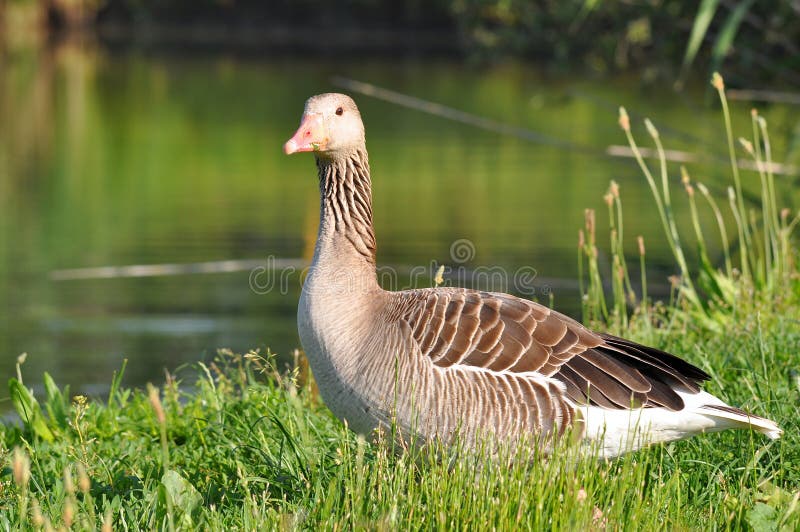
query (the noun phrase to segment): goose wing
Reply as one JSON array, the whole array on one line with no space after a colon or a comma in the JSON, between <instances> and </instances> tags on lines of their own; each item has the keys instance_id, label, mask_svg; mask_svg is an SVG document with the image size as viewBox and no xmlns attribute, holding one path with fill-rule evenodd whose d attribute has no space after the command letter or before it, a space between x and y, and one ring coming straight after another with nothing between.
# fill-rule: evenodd
<instances>
[{"instance_id":1,"label":"goose wing","mask_svg":"<svg viewBox=\"0 0 800 532\"><path fill-rule=\"evenodd\" d=\"M436 288L398 293L397 317L406 323L423 356L430 357L433 364L441 368L469 366L491 372L519 374L534 373L556 379L564 383L568 397L577 404L589 404L607 408L624 409L643 407L664 407L670 410L680 410L685 406L677 391L698 393L700 383L711 378L700 369L671 354L610 335L592 332L576 321L543 305L509 295L453 288Z\"/></svg>"}]
</instances>

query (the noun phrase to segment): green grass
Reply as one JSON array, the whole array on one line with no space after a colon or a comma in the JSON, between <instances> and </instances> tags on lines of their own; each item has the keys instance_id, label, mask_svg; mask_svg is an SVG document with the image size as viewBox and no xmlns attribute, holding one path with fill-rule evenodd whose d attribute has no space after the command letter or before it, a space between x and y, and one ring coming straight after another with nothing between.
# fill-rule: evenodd
<instances>
[{"instance_id":1,"label":"green grass","mask_svg":"<svg viewBox=\"0 0 800 532\"><path fill-rule=\"evenodd\" d=\"M185 370L187 378L198 378L191 387L171 378L158 390L131 390L114 385L108 402L78 398L69 401L52 387L34 423L0 427L0 528L40 528L39 523L63 524L66 508L75 529L99 528L103 519L113 519L114 529L262 528L266 526L396 529L518 528L570 530L601 527L648 530L773 527L800 528L800 411L797 348L800 338L796 293L750 315L740 315L726 335L707 336L701 329L674 321L669 328L643 333L660 347L681 353L715 377L706 389L757 414L775 418L787 432L775 443L747 430L708 435L639 452L610 463L576 458L568 445L556 458L509 461L451 449L400 451L380 436L369 442L347 431L323 405L297 369L279 374L268 357L222 353L214 363Z\"/></svg>"}]
</instances>

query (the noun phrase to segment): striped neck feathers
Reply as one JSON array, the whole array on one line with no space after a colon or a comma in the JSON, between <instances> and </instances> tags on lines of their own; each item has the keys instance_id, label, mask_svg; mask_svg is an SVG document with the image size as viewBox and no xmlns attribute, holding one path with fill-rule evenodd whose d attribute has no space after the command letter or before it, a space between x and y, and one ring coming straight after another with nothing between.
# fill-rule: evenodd
<instances>
[{"instance_id":1,"label":"striped neck feathers","mask_svg":"<svg viewBox=\"0 0 800 532\"><path fill-rule=\"evenodd\" d=\"M330 240L341 260L355 260L368 267L374 272L375 264L376 243L374 234L370 172L366 150L364 147L337 157L317 157L317 161L321 201L320 228L318 239L318 251L324 240Z\"/></svg>"}]
</instances>

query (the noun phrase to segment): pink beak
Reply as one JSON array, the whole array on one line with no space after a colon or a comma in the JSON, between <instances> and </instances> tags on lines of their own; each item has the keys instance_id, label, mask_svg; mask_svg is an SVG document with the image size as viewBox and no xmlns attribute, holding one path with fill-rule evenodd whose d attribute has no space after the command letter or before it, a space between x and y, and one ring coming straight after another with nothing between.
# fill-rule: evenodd
<instances>
[{"instance_id":1,"label":"pink beak","mask_svg":"<svg viewBox=\"0 0 800 532\"><path fill-rule=\"evenodd\" d=\"M299 152L319 151L325 148L328 139L326 135L322 117L322 114L307 114L302 117L300 126L292 138L285 143L283 149L287 155Z\"/></svg>"}]
</instances>

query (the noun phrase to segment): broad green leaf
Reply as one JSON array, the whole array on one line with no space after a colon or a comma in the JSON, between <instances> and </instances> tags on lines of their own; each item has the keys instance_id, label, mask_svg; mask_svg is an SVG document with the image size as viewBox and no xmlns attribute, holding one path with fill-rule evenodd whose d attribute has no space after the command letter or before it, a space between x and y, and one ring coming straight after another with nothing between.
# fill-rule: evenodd
<instances>
[{"instance_id":1,"label":"broad green leaf","mask_svg":"<svg viewBox=\"0 0 800 532\"><path fill-rule=\"evenodd\" d=\"M43 378L45 388L47 396L47 400L45 407L52 422L62 429L67 427L67 412L68 408L64 400L64 396L53 380L49 373L45 372Z\"/></svg>"},{"instance_id":2,"label":"broad green leaf","mask_svg":"<svg viewBox=\"0 0 800 532\"><path fill-rule=\"evenodd\" d=\"M749 510L746 517L747 521L751 526L755 532L769 532L777 530L779 515L775 508L761 502L757 502L752 509Z\"/></svg>"},{"instance_id":3,"label":"broad green leaf","mask_svg":"<svg viewBox=\"0 0 800 532\"><path fill-rule=\"evenodd\" d=\"M16 379L13 378L9 380L9 391L12 402L18 414L25 425L36 435L49 442L54 441L54 435L46 423L40 407L33 394Z\"/></svg>"},{"instance_id":4,"label":"broad green leaf","mask_svg":"<svg viewBox=\"0 0 800 532\"><path fill-rule=\"evenodd\" d=\"M163 476L161 482L165 490L165 494L170 499L173 509L185 515L191 514L202 502L202 497L194 486L177 472L173 470L167 470Z\"/></svg>"}]
</instances>

